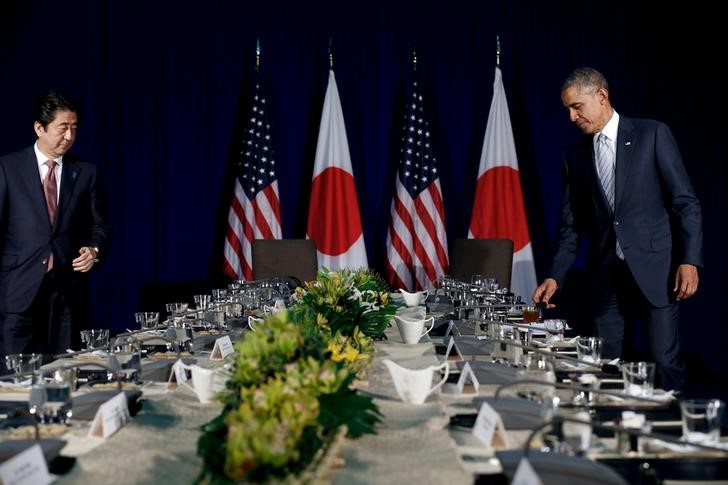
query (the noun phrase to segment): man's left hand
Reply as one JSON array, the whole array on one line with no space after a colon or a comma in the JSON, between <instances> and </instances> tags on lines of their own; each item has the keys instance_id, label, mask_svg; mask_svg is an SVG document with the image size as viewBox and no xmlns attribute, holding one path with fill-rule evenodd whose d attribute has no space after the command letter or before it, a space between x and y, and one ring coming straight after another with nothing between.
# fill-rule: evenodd
<instances>
[{"instance_id":1,"label":"man's left hand","mask_svg":"<svg viewBox=\"0 0 728 485\"><path fill-rule=\"evenodd\" d=\"M699 280L697 266L690 264L681 264L677 270L675 278L675 286L672 292L676 293L676 299L679 301L689 298L697 292L698 288Z\"/></svg>"},{"instance_id":2,"label":"man's left hand","mask_svg":"<svg viewBox=\"0 0 728 485\"><path fill-rule=\"evenodd\" d=\"M98 255L96 251L93 247L82 247L79 251L79 256L72 261L72 264L74 271L83 272L88 272L93 266Z\"/></svg>"}]
</instances>

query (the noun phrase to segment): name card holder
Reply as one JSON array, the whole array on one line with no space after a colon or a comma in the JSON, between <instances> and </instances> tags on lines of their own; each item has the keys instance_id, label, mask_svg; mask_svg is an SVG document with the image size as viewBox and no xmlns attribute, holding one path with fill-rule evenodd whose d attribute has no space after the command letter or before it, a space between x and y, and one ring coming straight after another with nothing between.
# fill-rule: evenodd
<instances>
[{"instance_id":1,"label":"name card holder","mask_svg":"<svg viewBox=\"0 0 728 485\"><path fill-rule=\"evenodd\" d=\"M210 358L212 360L222 360L226 357L234 352L234 347L231 340L229 336L224 336L216 339Z\"/></svg>"},{"instance_id":2,"label":"name card holder","mask_svg":"<svg viewBox=\"0 0 728 485\"><path fill-rule=\"evenodd\" d=\"M53 480L48 471L47 465L40 445L36 444L32 446L0 464L0 483L7 485L46 485L52 483Z\"/></svg>"},{"instance_id":3,"label":"name card holder","mask_svg":"<svg viewBox=\"0 0 728 485\"><path fill-rule=\"evenodd\" d=\"M479 383L469 363L470 362L466 362L461 371L461 373L457 383L458 390L460 394L477 394L479 390ZM465 384L469 380L471 384Z\"/></svg>"},{"instance_id":4,"label":"name card holder","mask_svg":"<svg viewBox=\"0 0 728 485\"><path fill-rule=\"evenodd\" d=\"M173 365L167 382L166 389L169 390L175 390L178 385L188 381L189 379L186 368L184 364L180 358Z\"/></svg>"},{"instance_id":5,"label":"name card holder","mask_svg":"<svg viewBox=\"0 0 728 485\"><path fill-rule=\"evenodd\" d=\"M514 475L511 485L542 485L544 484L527 458L523 457L519 462Z\"/></svg>"},{"instance_id":6,"label":"name card holder","mask_svg":"<svg viewBox=\"0 0 728 485\"><path fill-rule=\"evenodd\" d=\"M453 361L464 360L464 359L454 340L454 337L451 336L448 343L444 359L447 361ZM455 354L451 354L453 349L455 350Z\"/></svg>"},{"instance_id":7,"label":"name card holder","mask_svg":"<svg viewBox=\"0 0 728 485\"><path fill-rule=\"evenodd\" d=\"M125 393L121 392L101 405L97 411L88 434L88 436L106 438L112 435L127 423L131 418L127 404L127 398Z\"/></svg>"},{"instance_id":8,"label":"name card holder","mask_svg":"<svg viewBox=\"0 0 728 485\"><path fill-rule=\"evenodd\" d=\"M483 402L480 409L474 425L472 429L472 434L486 446L496 448L508 448L509 444L504 425L500 416L487 402Z\"/></svg>"}]
</instances>

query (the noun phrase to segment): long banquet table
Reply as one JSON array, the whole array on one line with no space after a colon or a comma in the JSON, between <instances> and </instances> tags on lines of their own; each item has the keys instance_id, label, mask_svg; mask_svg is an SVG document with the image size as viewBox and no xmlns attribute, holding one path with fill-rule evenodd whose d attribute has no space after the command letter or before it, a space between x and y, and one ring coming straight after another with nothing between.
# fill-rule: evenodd
<instances>
[{"instance_id":1,"label":"long banquet table","mask_svg":"<svg viewBox=\"0 0 728 485\"><path fill-rule=\"evenodd\" d=\"M372 364L356 384L358 390L373 397L383 416L375 435L367 435L355 441L344 437L333 450L334 458L318 478L335 483L447 483L452 485L472 483L480 477L501 473L501 466L493 448L484 446L466 429L459 429L448 426L451 415L477 412L472 395L458 394L450 382L429 396L423 405L403 403L399 398L383 361L388 358L406 368L419 369L442 363L433 343L442 339L425 337L418 344L404 345L394 325L387 330L387 339L376 343L376 355ZM74 465L67 473L57 476L57 483L191 483L199 473L202 463L196 452L200 426L220 414L220 403L201 404L191 390L182 386L169 391L165 382L148 380L144 383L141 409L129 423L107 439L88 437L89 421L75 421L68 432L60 438L68 442L61 454L77 459ZM232 356L223 361L210 361L208 352L196 352L194 358L202 367L216 367L232 361ZM508 431L508 439L514 447L519 448L529 435L529 431ZM498 385L481 385L477 397L492 396Z\"/></svg>"}]
</instances>

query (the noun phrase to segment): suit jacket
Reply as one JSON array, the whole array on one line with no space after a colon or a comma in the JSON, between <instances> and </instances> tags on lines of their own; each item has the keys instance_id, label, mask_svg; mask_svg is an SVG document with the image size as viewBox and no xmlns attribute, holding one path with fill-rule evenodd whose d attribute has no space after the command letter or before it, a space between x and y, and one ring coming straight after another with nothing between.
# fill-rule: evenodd
<instances>
[{"instance_id":1,"label":"suit jacket","mask_svg":"<svg viewBox=\"0 0 728 485\"><path fill-rule=\"evenodd\" d=\"M662 122L620 117L616 145L615 208L611 210L605 196L594 165L593 135L585 135L564 154L565 189L562 205L562 215L558 247L550 273L561 285L576 256L582 237L589 236L588 261L595 285L595 298L603 296L609 281L609 271L615 252L615 241L619 241L626 263L647 300L655 307L663 307L673 302L674 272L679 264L687 263L702 267L702 224L700 203L695 195L681 158L678 147L668 127Z\"/></svg>"},{"instance_id":2,"label":"suit jacket","mask_svg":"<svg viewBox=\"0 0 728 485\"><path fill-rule=\"evenodd\" d=\"M41 180L33 146L0 158L0 313L18 313L27 310L35 297L45 273L49 254L53 251L55 268L72 304L86 295L87 274L72 271L72 260L77 257L82 246L98 247L102 256L106 250L110 229L106 222L106 209L104 199L100 189L95 165L84 162L76 161L70 156L64 155L59 197L55 225L50 224Z\"/></svg>"}]
</instances>

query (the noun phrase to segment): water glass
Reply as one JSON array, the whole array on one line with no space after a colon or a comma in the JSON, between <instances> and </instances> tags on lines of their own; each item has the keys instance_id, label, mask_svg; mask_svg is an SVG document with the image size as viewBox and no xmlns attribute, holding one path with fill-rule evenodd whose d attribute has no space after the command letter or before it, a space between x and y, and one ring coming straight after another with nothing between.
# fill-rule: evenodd
<instances>
[{"instance_id":1,"label":"water glass","mask_svg":"<svg viewBox=\"0 0 728 485\"><path fill-rule=\"evenodd\" d=\"M22 373L33 373L29 375L15 377L14 382L19 385L25 381L34 381L40 369L42 362L42 354L28 353L25 354L10 354L5 356L6 367L12 372L19 374Z\"/></svg>"},{"instance_id":2,"label":"water glass","mask_svg":"<svg viewBox=\"0 0 728 485\"><path fill-rule=\"evenodd\" d=\"M135 321L140 324L140 329L151 329L157 327L159 324L159 319L160 315L159 312L136 312L135 315Z\"/></svg>"},{"instance_id":3,"label":"water glass","mask_svg":"<svg viewBox=\"0 0 728 485\"><path fill-rule=\"evenodd\" d=\"M566 320L560 319L545 319L544 322L544 327L551 335L548 340L549 343L558 342L562 342L563 340L565 331L567 327L567 323Z\"/></svg>"},{"instance_id":4,"label":"water glass","mask_svg":"<svg viewBox=\"0 0 728 485\"><path fill-rule=\"evenodd\" d=\"M211 300L211 295L205 294L199 295L194 295L195 308L198 310L205 310L209 307Z\"/></svg>"},{"instance_id":5,"label":"water glass","mask_svg":"<svg viewBox=\"0 0 728 485\"><path fill-rule=\"evenodd\" d=\"M720 433L722 416L725 407L725 403L718 399L701 399L699 400L686 400L680 402L683 439L689 442L703 444L717 444L720 440Z\"/></svg>"},{"instance_id":6,"label":"water glass","mask_svg":"<svg viewBox=\"0 0 728 485\"><path fill-rule=\"evenodd\" d=\"M90 330L82 330L80 333L82 342L86 344L86 350L103 350L108 348L109 342L109 329L92 329Z\"/></svg>"},{"instance_id":7,"label":"water glass","mask_svg":"<svg viewBox=\"0 0 728 485\"><path fill-rule=\"evenodd\" d=\"M56 370L44 372L39 382L33 386L29 395L29 410L40 423L66 423L68 419L72 417L72 391L75 386L76 374L75 369L56 369Z\"/></svg>"},{"instance_id":8,"label":"water glass","mask_svg":"<svg viewBox=\"0 0 728 485\"><path fill-rule=\"evenodd\" d=\"M578 359L587 363L593 363L597 365L600 363L603 344L603 339L600 337L579 337L576 342L577 357Z\"/></svg>"},{"instance_id":9,"label":"water glass","mask_svg":"<svg viewBox=\"0 0 728 485\"><path fill-rule=\"evenodd\" d=\"M654 391L655 370L656 364L649 362L627 362L622 364L622 371L624 383L624 389L627 394L635 396L646 397L652 395Z\"/></svg>"}]
</instances>

